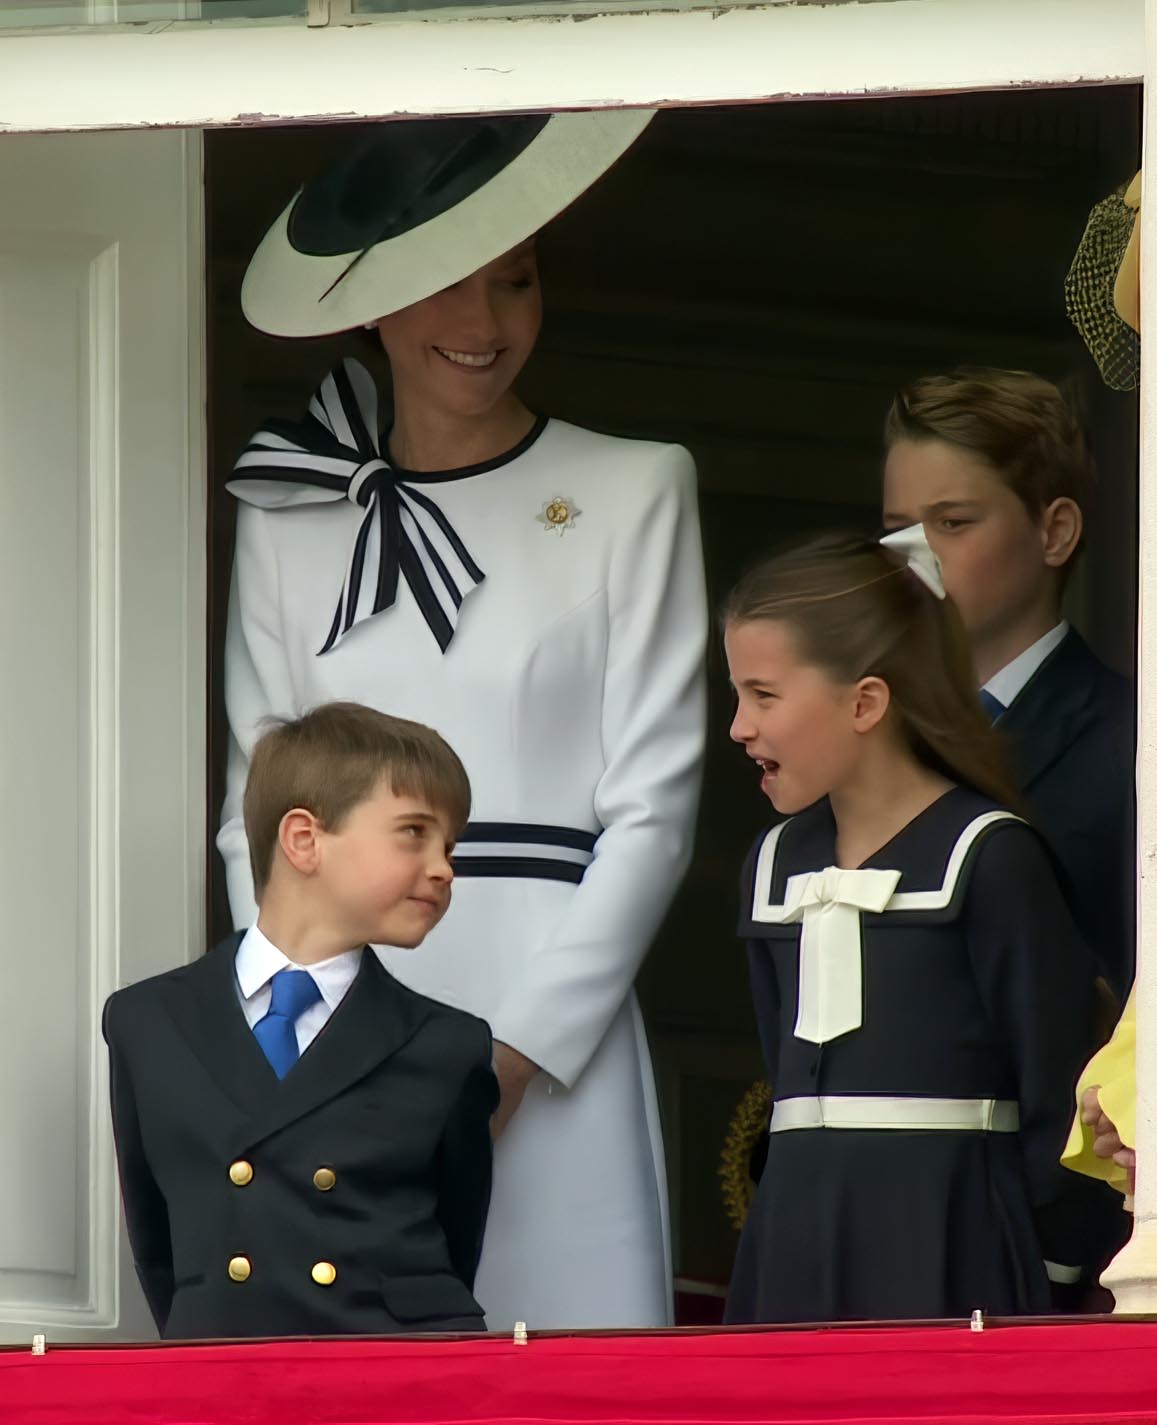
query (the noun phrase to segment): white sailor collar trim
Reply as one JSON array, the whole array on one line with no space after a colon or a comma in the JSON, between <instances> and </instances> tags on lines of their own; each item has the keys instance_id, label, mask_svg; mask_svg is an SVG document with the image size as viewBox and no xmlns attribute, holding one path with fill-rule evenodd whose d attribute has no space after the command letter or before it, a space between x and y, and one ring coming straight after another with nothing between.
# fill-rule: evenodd
<instances>
[{"instance_id":1,"label":"white sailor collar trim","mask_svg":"<svg viewBox=\"0 0 1157 1425\"><path fill-rule=\"evenodd\" d=\"M1022 818L1009 811L997 810L979 814L962 829L948 859L942 884L938 889L910 892L893 892L879 913L943 911L951 904L961 874L970 852L981 834L991 826L1004 821L1023 822ZM770 898L774 878L777 852L782 835L796 818L789 819L768 830L758 853L753 883L751 921L764 924L790 924L787 912L791 902L790 893L785 901L773 904Z\"/></svg>"},{"instance_id":2,"label":"white sailor collar trim","mask_svg":"<svg viewBox=\"0 0 1157 1425\"><path fill-rule=\"evenodd\" d=\"M976 816L961 832L950 854L941 886L935 890L899 893L900 870L828 867L790 875L785 882L783 903L770 904L776 855L787 821L768 832L757 859L752 910L753 922L800 926L797 1009L794 1036L818 1045L859 1030L863 1021L863 913L944 910L951 902L969 852L985 829L999 822L1021 820L1009 812L995 811Z\"/></svg>"}]
</instances>

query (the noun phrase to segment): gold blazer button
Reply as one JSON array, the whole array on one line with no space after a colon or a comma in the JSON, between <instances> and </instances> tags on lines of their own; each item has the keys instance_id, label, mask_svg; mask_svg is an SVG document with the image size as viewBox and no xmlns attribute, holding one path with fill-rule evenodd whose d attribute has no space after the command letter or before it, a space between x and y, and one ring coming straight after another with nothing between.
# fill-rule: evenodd
<instances>
[{"instance_id":1,"label":"gold blazer button","mask_svg":"<svg viewBox=\"0 0 1157 1425\"><path fill-rule=\"evenodd\" d=\"M253 1178L253 1169L250 1163L244 1160L239 1160L229 1165L229 1176L232 1183L239 1187L247 1186Z\"/></svg>"},{"instance_id":2,"label":"gold blazer button","mask_svg":"<svg viewBox=\"0 0 1157 1425\"><path fill-rule=\"evenodd\" d=\"M251 1274L251 1264L248 1258L241 1254L230 1259L228 1266L228 1274L231 1279L237 1282L245 1282Z\"/></svg>"},{"instance_id":3,"label":"gold blazer button","mask_svg":"<svg viewBox=\"0 0 1157 1425\"><path fill-rule=\"evenodd\" d=\"M313 1184L318 1191L327 1192L336 1185L336 1175L330 1167L320 1167L313 1175Z\"/></svg>"},{"instance_id":4,"label":"gold blazer button","mask_svg":"<svg viewBox=\"0 0 1157 1425\"><path fill-rule=\"evenodd\" d=\"M331 1263L322 1261L317 1263L312 1267L311 1274L313 1281L319 1285L328 1287L335 1282L337 1274L336 1269Z\"/></svg>"}]
</instances>

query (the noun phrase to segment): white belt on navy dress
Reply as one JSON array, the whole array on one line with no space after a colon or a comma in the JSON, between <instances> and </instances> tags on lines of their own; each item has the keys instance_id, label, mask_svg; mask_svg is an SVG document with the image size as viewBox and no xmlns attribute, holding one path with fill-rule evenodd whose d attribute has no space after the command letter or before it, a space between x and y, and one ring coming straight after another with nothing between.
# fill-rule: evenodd
<instances>
[{"instance_id":1,"label":"white belt on navy dress","mask_svg":"<svg viewBox=\"0 0 1157 1425\"><path fill-rule=\"evenodd\" d=\"M972 1099L843 1095L789 1097L774 1103L769 1126L770 1133L807 1129L894 1129L991 1132L1012 1133L1019 1129L1019 1112L1017 1101L988 1098Z\"/></svg>"},{"instance_id":2,"label":"white belt on navy dress","mask_svg":"<svg viewBox=\"0 0 1157 1425\"><path fill-rule=\"evenodd\" d=\"M988 1098L966 1099L944 1098L823 1095L790 1098L774 1102L769 1129L773 1133L802 1129L900 1129L1013 1133L1019 1130L1019 1113L1017 1101ZM1081 1266L1044 1261L1047 1278L1054 1283L1073 1284L1082 1278Z\"/></svg>"}]
</instances>

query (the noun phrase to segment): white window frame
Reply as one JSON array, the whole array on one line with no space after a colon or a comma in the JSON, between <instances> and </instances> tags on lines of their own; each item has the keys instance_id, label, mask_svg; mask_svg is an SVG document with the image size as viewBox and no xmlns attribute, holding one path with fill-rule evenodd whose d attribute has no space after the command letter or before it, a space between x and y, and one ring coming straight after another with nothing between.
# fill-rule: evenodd
<instances>
[{"instance_id":1,"label":"white window frame","mask_svg":"<svg viewBox=\"0 0 1157 1425\"><path fill-rule=\"evenodd\" d=\"M1137 679L1138 716L1137 797L1138 906L1136 1004L1137 1026L1136 1077L1137 1083L1136 1150L1142 1169L1153 1163L1157 1147L1157 979L1157 496L1157 368L1142 366L1140 395L1139 560ZM1118 1314L1151 1313L1157 1310L1157 1171L1138 1171L1134 1205L1134 1235L1101 1279L1113 1291ZM1141 330L1157 333L1157 265L1144 263L1144 254L1157 251L1157 207L1146 197L1141 218ZM1146 96L1157 92L1157 0L1146 0ZM1157 173L1157 127L1149 102L1145 104L1143 172Z\"/></svg>"},{"instance_id":2,"label":"white window frame","mask_svg":"<svg viewBox=\"0 0 1157 1425\"><path fill-rule=\"evenodd\" d=\"M94 32L0 32L0 133L161 126L199 127L524 110L757 102L784 98L950 91L1137 81L1143 73L1144 0L877 0L704 7L589 16L478 13L471 17L376 17L375 22L311 27L302 22L145 25Z\"/></svg>"},{"instance_id":3,"label":"white window frame","mask_svg":"<svg viewBox=\"0 0 1157 1425\"><path fill-rule=\"evenodd\" d=\"M309 20L229 24L163 23L88 31L0 32L0 134L168 126L195 128L592 107L736 104L807 98L949 92L1157 81L1157 0L774 0L762 5L705 5L702 0L658 0L653 12L614 13L614 0L581 0L582 16L550 2L521 11L433 12L420 16L352 16L348 0L309 0ZM1146 1162L1157 1154L1157 1009L1157 497L1157 375L1142 374L1141 435L1138 800L1139 806L1138 1151ZM1139 1177L1134 1238L1109 1273L1121 1311L1157 1311L1157 1177ZM1157 264L1151 277L1143 268L1142 323L1157 333ZM1157 251L1157 204L1144 212L1143 248ZM1147 170L1157 173L1157 137L1146 121Z\"/></svg>"}]
</instances>

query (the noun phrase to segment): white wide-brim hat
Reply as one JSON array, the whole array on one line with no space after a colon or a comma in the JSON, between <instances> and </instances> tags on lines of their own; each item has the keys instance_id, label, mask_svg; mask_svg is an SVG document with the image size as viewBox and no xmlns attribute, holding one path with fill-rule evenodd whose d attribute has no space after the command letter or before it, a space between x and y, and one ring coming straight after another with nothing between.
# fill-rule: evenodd
<instances>
[{"instance_id":1,"label":"white wide-brim hat","mask_svg":"<svg viewBox=\"0 0 1157 1425\"><path fill-rule=\"evenodd\" d=\"M617 110L530 116L386 122L343 163L302 188L267 233L250 262L240 293L244 314L252 325L273 336L318 337L357 327L408 306L464 278L535 234L605 173L648 125L654 110Z\"/></svg>"}]
</instances>

